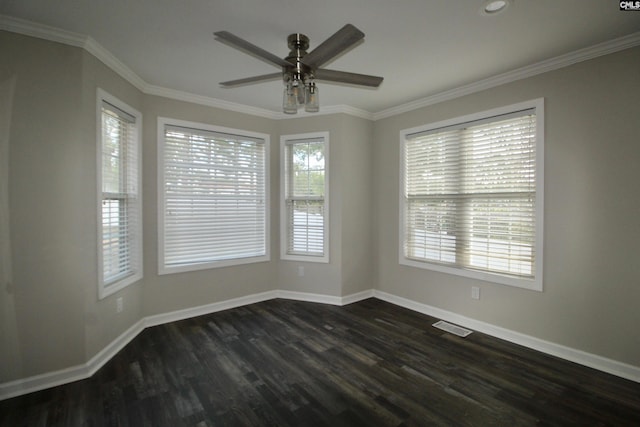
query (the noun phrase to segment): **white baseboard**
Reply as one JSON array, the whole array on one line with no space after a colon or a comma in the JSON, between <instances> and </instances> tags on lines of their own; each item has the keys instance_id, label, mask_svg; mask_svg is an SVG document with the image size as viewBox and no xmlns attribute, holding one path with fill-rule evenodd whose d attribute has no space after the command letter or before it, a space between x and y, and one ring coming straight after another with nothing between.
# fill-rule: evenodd
<instances>
[{"instance_id":1,"label":"white baseboard","mask_svg":"<svg viewBox=\"0 0 640 427\"><path fill-rule=\"evenodd\" d=\"M370 298L374 297L374 291L375 290L372 289L368 290L353 294L342 297L342 304L340 305L346 305L350 304Z\"/></svg>"},{"instance_id":2,"label":"white baseboard","mask_svg":"<svg viewBox=\"0 0 640 427\"><path fill-rule=\"evenodd\" d=\"M372 290L358 293L344 297L340 297L299 292L274 290L232 299L196 307L145 317L132 326L84 364L26 378L0 384L0 400L7 399L88 378L93 375L141 332L146 328L239 307L264 301L279 298L335 305L344 305L374 296Z\"/></svg>"},{"instance_id":3,"label":"white baseboard","mask_svg":"<svg viewBox=\"0 0 640 427\"><path fill-rule=\"evenodd\" d=\"M276 293L276 298L308 302L327 304L334 305L341 305L342 297L326 295L293 291L283 290L277 290Z\"/></svg>"},{"instance_id":4,"label":"white baseboard","mask_svg":"<svg viewBox=\"0 0 640 427\"><path fill-rule=\"evenodd\" d=\"M266 292L231 299L196 307L155 315L149 316L143 319L145 328L204 315L235 308L277 298L278 291L268 291Z\"/></svg>"},{"instance_id":5,"label":"white baseboard","mask_svg":"<svg viewBox=\"0 0 640 427\"><path fill-rule=\"evenodd\" d=\"M0 401L57 386L88 378L93 375L143 330L144 330L143 321L139 321L132 326L89 360L86 364L78 365L60 370L46 373L26 378L0 384Z\"/></svg>"},{"instance_id":6,"label":"white baseboard","mask_svg":"<svg viewBox=\"0 0 640 427\"><path fill-rule=\"evenodd\" d=\"M88 378L93 375L141 332L146 328L230 309L278 298L342 306L373 297L377 298L402 307L454 323L486 334L608 373L640 383L640 367L634 366L546 341L459 315L454 313L377 290L368 290L342 297L281 290L275 290L167 313L145 317L131 327L84 364L52 372L0 384L0 400L7 399Z\"/></svg>"},{"instance_id":7,"label":"white baseboard","mask_svg":"<svg viewBox=\"0 0 640 427\"><path fill-rule=\"evenodd\" d=\"M277 298L288 299L292 300L310 302L327 304L341 306L349 304L369 298L373 297L375 291L369 290L360 292L342 297L308 293L291 291L280 290L276 292Z\"/></svg>"},{"instance_id":8,"label":"white baseboard","mask_svg":"<svg viewBox=\"0 0 640 427\"><path fill-rule=\"evenodd\" d=\"M82 365L87 369L88 374L85 378L91 377L120 351L127 345L141 332L145 329L144 321L140 320L133 325L127 330L99 352L89 360L86 365Z\"/></svg>"},{"instance_id":9,"label":"white baseboard","mask_svg":"<svg viewBox=\"0 0 640 427\"><path fill-rule=\"evenodd\" d=\"M84 365L77 366L13 381L0 384L0 401L34 392L84 379L90 377L88 366Z\"/></svg>"},{"instance_id":10,"label":"white baseboard","mask_svg":"<svg viewBox=\"0 0 640 427\"><path fill-rule=\"evenodd\" d=\"M568 347L500 327L470 318L445 310L393 295L382 291L373 290L374 297L408 309L440 319L510 342L585 366L636 382L640 383L640 367L631 365Z\"/></svg>"}]
</instances>

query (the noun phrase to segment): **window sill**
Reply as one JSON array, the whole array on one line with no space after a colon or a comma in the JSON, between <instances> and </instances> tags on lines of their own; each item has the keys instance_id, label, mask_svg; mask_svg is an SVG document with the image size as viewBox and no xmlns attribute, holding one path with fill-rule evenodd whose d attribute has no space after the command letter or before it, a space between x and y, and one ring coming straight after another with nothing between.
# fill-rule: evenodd
<instances>
[{"instance_id":1,"label":"window sill","mask_svg":"<svg viewBox=\"0 0 640 427\"><path fill-rule=\"evenodd\" d=\"M322 263L329 263L329 255L321 256L301 255L297 255L281 254L280 259L284 261L297 261L301 262Z\"/></svg>"},{"instance_id":2,"label":"window sill","mask_svg":"<svg viewBox=\"0 0 640 427\"><path fill-rule=\"evenodd\" d=\"M143 278L142 272L140 272L135 274L127 276L117 281L106 284L101 282L99 286L99 299L102 300L108 296L113 294L137 282Z\"/></svg>"},{"instance_id":3,"label":"window sill","mask_svg":"<svg viewBox=\"0 0 640 427\"><path fill-rule=\"evenodd\" d=\"M491 273L456 267L452 267L423 261L418 261L406 258L402 254L399 259L399 264L401 265L419 268L479 280L485 282L498 284L521 288L541 292L543 291L541 274L537 274L535 279L520 278L504 275L497 273Z\"/></svg>"},{"instance_id":4,"label":"window sill","mask_svg":"<svg viewBox=\"0 0 640 427\"><path fill-rule=\"evenodd\" d=\"M166 266L161 263L158 271L158 275L162 275L186 272L203 270L234 266L246 265L270 261L270 257L267 255L264 256L241 258L199 263L189 263L167 266Z\"/></svg>"}]
</instances>

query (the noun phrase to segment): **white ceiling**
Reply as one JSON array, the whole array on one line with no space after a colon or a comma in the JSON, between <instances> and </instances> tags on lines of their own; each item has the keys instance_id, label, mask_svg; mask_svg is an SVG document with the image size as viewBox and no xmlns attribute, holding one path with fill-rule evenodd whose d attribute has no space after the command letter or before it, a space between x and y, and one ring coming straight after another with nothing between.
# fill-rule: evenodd
<instances>
[{"instance_id":1,"label":"white ceiling","mask_svg":"<svg viewBox=\"0 0 640 427\"><path fill-rule=\"evenodd\" d=\"M283 82L273 81L229 89L219 87L218 82L279 71L275 67L215 40L212 32L226 30L281 57L287 56L286 36L295 32L304 33L311 39L309 51L347 23L352 23L366 34L364 41L324 67L333 69L382 76L386 79L378 89L370 89L319 82L321 107L346 105L374 113L629 34L640 31L640 12L620 12L618 2L611 0L516 0L502 15L484 16L479 13L484 0L87 0L0 0L0 13L92 37L144 80L147 84L273 111L281 111Z\"/></svg>"}]
</instances>

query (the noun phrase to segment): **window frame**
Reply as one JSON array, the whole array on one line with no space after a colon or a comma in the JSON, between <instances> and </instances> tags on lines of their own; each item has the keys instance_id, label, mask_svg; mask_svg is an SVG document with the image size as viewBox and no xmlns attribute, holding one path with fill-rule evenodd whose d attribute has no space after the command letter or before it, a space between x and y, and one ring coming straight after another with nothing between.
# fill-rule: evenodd
<instances>
[{"instance_id":1,"label":"window frame","mask_svg":"<svg viewBox=\"0 0 640 427\"><path fill-rule=\"evenodd\" d=\"M97 88L96 106L97 142L97 172L96 176L97 186L97 252L98 298L102 299L119 291L143 278L143 272L142 201L142 113L100 88ZM103 117L102 111L104 103L109 104L134 119L135 150L137 173L135 185L137 189L135 197L131 198L137 226L131 235L134 248L132 255L133 261L133 268L132 273L112 281L104 281L103 230L103 212L102 207L104 199L103 186L103 127L102 123Z\"/></svg>"},{"instance_id":2,"label":"window frame","mask_svg":"<svg viewBox=\"0 0 640 427\"><path fill-rule=\"evenodd\" d=\"M270 136L267 134L207 124L164 117L157 117L157 138L158 142L157 149L157 187L158 254L158 274L161 275L218 268L231 266L251 264L270 261ZM164 154L165 140L165 126L172 126L188 128L198 131L228 134L235 136L264 140L264 172L265 240L265 254L260 256L234 258L204 262L197 262L175 266L165 266L165 223L164 212L165 196L164 192L165 188Z\"/></svg>"},{"instance_id":3,"label":"window frame","mask_svg":"<svg viewBox=\"0 0 640 427\"><path fill-rule=\"evenodd\" d=\"M329 249L330 223L329 183L330 179L330 133L327 131L296 134L281 135L280 140L280 157L281 161L280 170L280 239L281 243L280 258L284 260L323 263L329 263L330 259ZM308 254L288 254L288 208L287 206L288 198L286 192L287 169L286 146L296 142L295 141L311 140L313 139L322 140L324 145L324 188L323 205L324 209L323 222L323 256Z\"/></svg>"},{"instance_id":4,"label":"window frame","mask_svg":"<svg viewBox=\"0 0 640 427\"><path fill-rule=\"evenodd\" d=\"M523 102L424 125L400 131L399 158L400 165L399 172L399 225L398 248L399 264L407 266L430 270L483 281L538 291L543 291L543 258L544 236L544 98L540 98ZM529 109L535 110L536 119L536 178L535 189L536 193L535 210L535 246L533 278L518 277L501 273L476 270L459 266L452 266L408 258L404 256L405 217L407 213L405 205L405 143L410 135L481 120L487 120L497 116L502 116Z\"/></svg>"}]
</instances>

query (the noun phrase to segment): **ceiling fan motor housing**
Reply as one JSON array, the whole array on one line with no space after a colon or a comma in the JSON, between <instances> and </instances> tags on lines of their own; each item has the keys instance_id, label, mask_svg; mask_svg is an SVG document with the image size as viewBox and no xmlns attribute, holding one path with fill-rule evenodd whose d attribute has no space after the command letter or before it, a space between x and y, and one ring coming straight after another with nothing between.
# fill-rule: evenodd
<instances>
[{"instance_id":1,"label":"ceiling fan motor housing","mask_svg":"<svg viewBox=\"0 0 640 427\"><path fill-rule=\"evenodd\" d=\"M293 65L283 67L283 79L285 82L292 81L303 81L313 78L313 70L308 66L301 62L302 58L307 54L307 50L309 47L309 39L305 34L295 33L288 36L287 39L288 46L291 50L285 60L291 63Z\"/></svg>"}]
</instances>

